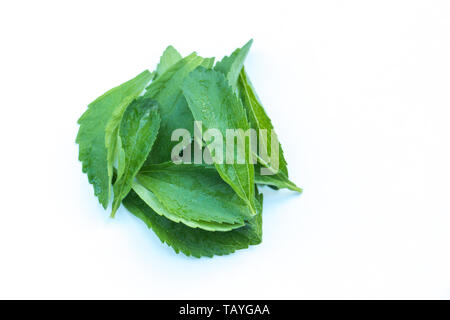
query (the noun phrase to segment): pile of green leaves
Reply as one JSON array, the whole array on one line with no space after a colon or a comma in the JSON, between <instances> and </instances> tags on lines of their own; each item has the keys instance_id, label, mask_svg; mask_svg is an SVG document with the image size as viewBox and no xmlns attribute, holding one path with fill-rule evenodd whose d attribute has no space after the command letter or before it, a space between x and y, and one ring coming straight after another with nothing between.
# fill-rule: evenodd
<instances>
[{"instance_id":1,"label":"pile of green leaves","mask_svg":"<svg viewBox=\"0 0 450 320\"><path fill-rule=\"evenodd\" d=\"M224 136L226 128L237 129L274 130L272 125L257 96L243 65L251 45L251 41L214 65L214 58L201 58L195 52L183 58L171 45L165 50L154 72L145 71L121 85L110 90L92 102L78 121L80 126L76 141L79 145L79 159L100 203L107 209L113 189L112 217L122 203L130 212L144 221L159 237L176 251L197 257L229 254L237 250L261 243L262 237L262 212L263 198L256 185L268 185L276 189L286 188L298 192L302 192L288 177L287 165L280 147L279 171L273 175L260 175L260 169L264 167L270 169L270 165L259 157L256 165L248 162L241 164L174 164L171 160L171 150L177 142L171 141L171 135L174 129L185 128L192 133L194 120L202 121L203 129L218 128ZM270 148L270 139L266 143ZM200 142L206 147L206 142Z\"/></svg>"}]
</instances>

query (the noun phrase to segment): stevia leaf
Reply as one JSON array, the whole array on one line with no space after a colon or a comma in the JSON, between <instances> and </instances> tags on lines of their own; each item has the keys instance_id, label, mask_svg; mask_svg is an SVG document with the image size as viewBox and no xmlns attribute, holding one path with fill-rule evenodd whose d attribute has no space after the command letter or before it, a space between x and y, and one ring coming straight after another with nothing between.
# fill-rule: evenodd
<instances>
[{"instance_id":1,"label":"stevia leaf","mask_svg":"<svg viewBox=\"0 0 450 320\"><path fill-rule=\"evenodd\" d=\"M211 69L214 65L215 58L213 57L209 58L204 58L204 60L201 64L201 66L202 66L207 69Z\"/></svg>"},{"instance_id":2,"label":"stevia leaf","mask_svg":"<svg viewBox=\"0 0 450 320\"><path fill-rule=\"evenodd\" d=\"M156 213L165 217L174 222L178 223L182 223L191 228L197 228L209 231L216 231L220 232L229 231L243 226L246 224L243 222L231 224L229 223L221 223L212 221L192 220L179 215L178 210L175 210L174 213L166 208L164 204L158 199L154 193L145 187L137 181L134 181L132 188L146 204L152 208Z\"/></svg>"},{"instance_id":3,"label":"stevia leaf","mask_svg":"<svg viewBox=\"0 0 450 320\"><path fill-rule=\"evenodd\" d=\"M283 173L285 172L278 172L277 174L273 175L263 175L259 174L259 170L260 168L259 166L255 166L255 183L275 187L278 189L286 188L287 189L301 193L302 189L298 187L292 182L288 179L288 177Z\"/></svg>"},{"instance_id":4,"label":"stevia leaf","mask_svg":"<svg viewBox=\"0 0 450 320\"><path fill-rule=\"evenodd\" d=\"M239 93L248 117L251 127L258 131L263 129L267 130L267 137L258 142L270 154L271 148L271 142L270 133L274 129L270 119L267 115L245 71L244 67L239 74L238 85ZM281 144L279 147L279 170L285 173L286 177L288 175L287 168L287 164L282 151ZM263 161L260 157L258 160Z\"/></svg>"},{"instance_id":5,"label":"stevia leaf","mask_svg":"<svg viewBox=\"0 0 450 320\"><path fill-rule=\"evenodd\" d=\"M189 130L192 135L193 129L193 117L191 112L181 91L181 85L188 74L198 66L202 64L206 60L193 53L173 65L149 86L145 95L154 99L158 102L161 120L160 132L148 159L147 163L161 163L171 160L171 150L178 143L170 140L172 133L175 129L182 128Z\"/></svg>"},{"instance_id":6,"label":"stevia leaf","mask_svg":"<svg viewBox=\"0 0 450 320\"><path fill-rule=\"evenodd\" d=\"M126 82L121 85L110 90L88 105L86 112L79 118L78 123L80 126L75 142L79 144L79 159L82 163L82 169L84 173L87 173L89 182L93 185L95 194L105 209L108 205L110 194L110 190L113 166L115 150L117 141L117 127L123 112L128 105L141 93L151 80L153 76L148 70L146 70L133 79Z\"/></svg>"},{"instance_id":7,"label":"stevia leaf","mask_svg":"<svg viewBox=\"0 0 450 320\"><path fill-rule=\"evenodd\" d=\"M150 192L146 192L137 186L132 186L143 200L159 213L176 222L180 221L190 226L202 228L202 229L223 231L233 229L243 225L252 215L248 207L236 194L229 185L224 182L214 168L200 165L164 163L165 164L151 165L142 168L137 176L138 183ZM209 223L204 225L204 221Z\"/></svg>"},{"instance_id":8,"label":"stevia leaf","mask_svg":"<svg viewBox=\"0 0 450 320\"><path fill-rule=\"evenodd\" d=\"M267 130L267 135L259 138L259 145L270 153L272 149L272 142L271 133L274 129L270 119L266 113L249 79L244 66L240 73L238 81L238 90L248 117L251 127L259 132L263 129ZM258 183L271 185L280 188L287 188L293 191L302 192L301 188L298 188L294 183L289 180L288 175L287 163L284 156L281 144L278 145L279 151L278 170L258 155L256 155L258 162L271 171L275 173L271 175L258 175ZM255 173L259 173L261 168L261 167L255 168Z\"/></svg>"},{"instance_id":9,"label":"stevia leaf","mask_svg":"<svg viewBox=\"0 0 450 320\"><path fill-rule=\"evenodd\" d=\"M272 124L263 107L245 71L244 62L251 45L251 39L244 47L236 49L231 56L225 58L216 64L215 69L220 71L225 74L230 83L233 88L238 88L239 95L242 101L251 127L258 132L262 129L267 130L267 135L259 137L259 145L263 148L270 154L271 150L271 131L274 130ZM281 175L277 177L269 177L260 180L261 184L264 181L271 182L271 185L277 184L295 191L301 190L293 182L289 181L288 176L287 164L280 144L279 151L278 168L275 168L256 153L254 154L256 158L265 167L270 174L271 170L274 174L268 176Z\"/></svg>"},{"instance_id":10,"label":"stevia leaf","mask_svg":"<svg viewBox=\"0 0 450 320\"><path fill-rule=\"evenodd\" d=\"M207 70L201 66L189 74L183 85L183 92L186 99L191 110L195 120L202 121L203 129L206 130L211 128L219 130L222 135L223 143L223 154L226 154L226 134L227 129L241 129L245 132L249 127L241 101L237 97L222 73L214 70ZM224 159L223 163L215 163L216 168L223 180L229 184L233 189L245 202L251 209L254 214L256 213L254 198L255 197L254 184L254 169L253 164L249 162L250 156L250 148L248 143L245 143L245 150L241 150L245 161L243 164L237 163L236 159L230 164Z\"/></svg>"},{"instance_id":11,"label":"stevia leaf","mask_svg":"<svg viewBox=\"0 0 450 320\"><path fill-rule=\"evenodd\" d=\"M244 64L245 59L249 51L253 41L253 39L251 39L241 48L236 49L230 56L226 56L220 61L216 63L214 69L223 73L226 77L233 89L236 89L236 85L239 75Z\"/></svg>"},{"instance_id":12,"label":"stevia leaf","mask_svg":"<svg viewBox=\"0 0 450 320\"><path fill-rule=\"evenodd\" d=\"M114 185L114 198L112 208L112 215L113 217L122 200L131 189L131 184L137 173L144 163L150 151L158 133L160 122L160 118L156 101L150 98L143 97L139 97L130 104L123 115L119 130L120 144L118 160L118 174L117 179Z\"/></svg>"},{"instance_id":13,"label":"stevia leaf","mask_svg":"<svg viewBox=\"0 0 450 320\"><path fill-rule=\"evenodd\" d=\"M203 256L212 257L215 255L224 255L232 253L237 250L247 248L251 245L256 245L262 242L262 216L260 211L244 226L234 230L225 232L214 232L191 228L182 223L176 223L158 214L151 208L132 190L123 201L124 206L133 214L145 222L148 227L152 229L162 242L166 243L174 249L176 253L182 252L187 256L193 256L199 258ZM257 199L262 201L262 196Z\"/></svg>"},{"instance_id":14,"label":"stevia leaf","mask_svg":"<svg viewBox=\"0 0 450 320\"><path fill-rule=\"evenodd\" d=\"M121 120L124 113L129 104L134 100L134 98L141 94L144 89L142 89L139 93L130 98L129 102L118 107L114 110L109 120L106 125L105 132L105 142L107 150L107 154L108 172L111 177L113 168L113 164L115 163L117 155L121 156L120 155L120 151L118 148L119 137L119 133L118 133ZM149 79L147 83L153 79L155 75L154 71L150 75Z\"/></svg>"},{"instance_id":15,"label":"stevia leaf","mask_svg":"<svg viewBox=\"0 0 450 320\"><path fill-rule=\"evenodd\" d=\"M172 46L168 46L163 53L160 59L160 61L157 67L156 72L156 78L163 74L166 71L173 65L183 58L182 57L178 51Z\"/></svg>"}]
</instances>

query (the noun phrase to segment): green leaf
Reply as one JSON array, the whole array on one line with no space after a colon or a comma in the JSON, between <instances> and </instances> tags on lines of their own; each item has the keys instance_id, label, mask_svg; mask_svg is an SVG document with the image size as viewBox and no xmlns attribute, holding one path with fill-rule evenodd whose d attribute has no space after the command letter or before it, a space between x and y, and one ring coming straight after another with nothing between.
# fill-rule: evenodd
<instances>
[{"instance_id":1,"label":"green leaf","mask_svg":"<svg viewBox=\"0 0 450 320\"><path fill-rule=\"evenodd\" d=\"M151 152L147 163L161 163L171 160L171 150L178 143L175 141L171 141L171 137L172 133L175 129L182 128L189 130L192 135L193 129L193 117L184 97L181 90L181 86L186 76L193 70L204 62L204 59L193 53L174 64L148 87L145 95L154 99L158 102L161 120L160 132Z\"/></svg>"},{"instance_id":2,"label":"green leaf","mask_svg":"<svg viewBox=\"0 0 450 320\"><path fill-rule=\"evenodd\" d=\"M120 143L120 153L118 157L118 176L114 186L114 197L112 209L112 217L115 214L122 200L131 189L131 184L137 173L144 163L150 151L158 133L160 122L160 117L158 111L157 102L151 98L139 97L129 105L124 114L121 122L119 131Z\"/></svg>"},{"instance_id":3,"label":"green leaf","mask_svg":"<svg viewBox=\"0 0 450 320\"><path fill-rule=\"evenodd\" d=\"M259 137L259 145L270 153L272 148L271 141L271 133L274 129L270 119L266 113L252 85L244 68L241 69L238 81L238 90L248 117L251 127L259 132L262 129L267 130L267 135L265 138ZM298 188L294 183L289 180L288 175L287 163L284 156L281 144L279 144L279 152L278 171L258 155L256 155L258 162L266 168L277 173L273 175L259 175L260 167L254 169L258 176L258 183L271 185L280 188L287 188L293 191L302 192L301 188Z\"/></svg>"},{"instance_id":4,"label":"green leaf","mask_svg":"<svg viewBox=\"0 0 450 320\"><path fill-rule=\"evenodd\" d=\"M190 74L186 79L183 86L183 92L194 117L194 120L201 121L205 130L212 128L219 130L223 137L224 154L226 154L225 148L226 144L226 129L241 129L245 132L249 127L241 101L237 97L222 73L214 70L208 70L200 66ZM254 166L248 161L250 156L250 148L247 142L243 151L245 164L240 164L235 161L230 165L224 160L222 164L215 163L216 168L223 180L229 184L233 189L245 202L251 209L254 214L256 213L254 199L255 195L254 186Z\"/></svg>"},{"instance_id":5,"label":"green leaf","mask_svg":"<svg viewBox=\"0 0 450 320\"><path fill-rule=\"evenodd\" d=\"M179 215L179 213L174 213L166 208L164 204L160 201L156 195L137 181L134 181L132 188L146 204L152 208L155 212L167 218L172 221L177 223L181 223L192 228L197 228L209 231L219 231L217 232L229 231L241 227L246 224L244 222L231 224L227 223L222 223L211 221L194 220L190 220Z\"/></svg>"},{"instance_id":6,"label":"green leaf","mask_svg":"<svg viewBox=\"0 0 450 320\"><path fill-rule=\"evenodd\" d=\"M224 255L232 253L237 250L247 248L251 245L256 245L261 243L262 235L262 216L260 211L244 226L234 230L226 232L214 232L191 228L182 223L176 223L156 213L132 190L123 201L124 206L132 213L146 223L148 227L152 229L163 243L166 243L174 249L176 253L182 252L187 256L193 256L199 258L203 256L211 257L215 255ZM262 195L257 199L262 201Z\"/></svg>"},{"instance_id":7,"label":"green leaf","mask_svg":"<svg viewBox=\"0 0 450 320\"><path fill-rule=\"evenodd\" d=\"M259 172L259 166L255 166L255 183L275 187L278 189L284 188L301 193L302 189L298 187L292 182L290 181L286 175L282 172L280 172L274 175L260 175Z\"/></svg>"},{"instance_id":8,"label":"green leaf","mask_svg":"<svg viewBox=\"0 0 450 320\"><path fill-rule=\"evenodd\" d=\"M267 115L245 71L244 67L239 74L238 85L239 93L248 117L251 127L258 131L262 129L267 130L267 139L263 139L260 143L270 154L271 148L270 132L274 129L270 119ZM283 172L287 175L287 163L284 157L282 149L280 144L279 149L279 170ZM262 160L259 156L257 160Z\"/></svg>"},{"instance_id":9,"label":"green leaf","mask_svg":"<svg viewBox=\"0 0 450 320\"><path fill-rule=\"evenodd\" d=\"M216 64L215 69L225 74L230 83L233 88L237 88L248 118L251 127L258 132L261 128L267 130L267 137L259 137L260 144L270 155L271 149L271 133L273 126L262 105L247 75L243 66L246 57L252 43L251 39L248 43L241 48L236 49L231 56L224 58ZM287 163L284 157L281 145L279 145L279 168L276 170L256 153L255 155L259 162L270 171L276 172L277 177L272 177L275 175L269 175L260 180L261 183L268 182L267 184L275 186L275 183L282 186L279 188L288 188L292 190L301 192L301 189L288 179Z\"/></svg>"},{"instance_id":10,"label":"green leaf","mask_svg":"<svg viewBox=\"0 0 450 320\"><path fill-rule=\"evenodd\" d=\"M141 93L151 80L153 76L148 70L146 70L133 79L121 85L110 90L89 104L88 108L78 121L80 127L75 142L79 144L79 159L82 163L82 169L84 173L87 173L89 182L93 185L95 194L105 209L108 205L109 199L113 165L114 160L112 155L114 155L117 141L117 128L123 112L128 105Z\"/></svg>"},{"instance_id":11,"label":"green leaf","mask_svg":"<svg viewBox=\"0 0 450 320\"><path fill-rule=\"evenodd\" d=\"M147 204L160 214L175 222L181 222L192 227L198 227L206 230L227 231L244 225L245 220L251 219L252 215L248 207L222 179L214 168L200 165L166 163L155 165L150 165L142 168L137 176L137 180L142 187L134 183L133 188Z\"/></svg>"},{"instance_id":12,"label":"green leaf","mask_svg":"<svg viewBox=\"0 0 450 320\"><path fill-rule=\"evenodd\" d=\"M166 71L173 65L183 58L182 57L178 51L172 46L168 46L163 53L160 59L160 61L157 67L156 72L156 78L163 74Z\"/></svg>"},{"instance_id":13,"label":"green leaf","mask_svg":"<svg viewBox=\"0 0 450 320\"><path fill-rule=\"evenodd\" d=\"M247 56L253 41L253 39L251 39L241 48L236 49L230 56L226 56L220 61L216 63L214 69L223 73L226 77L233 89L236 89L236 85L240 72L243 67L246 56Z\"/></svg>"},{"instance_id":14,"label":"green leaf","mask_svg":"<svg viewBox=\"0 0 450 320\"><path fill-rule=\"evenodd\" d=\"M207 69L211 69L214 65L215 58L213 57L211 58L205 58L201 65L202 66Z\"/></svg>"}]
</instances>

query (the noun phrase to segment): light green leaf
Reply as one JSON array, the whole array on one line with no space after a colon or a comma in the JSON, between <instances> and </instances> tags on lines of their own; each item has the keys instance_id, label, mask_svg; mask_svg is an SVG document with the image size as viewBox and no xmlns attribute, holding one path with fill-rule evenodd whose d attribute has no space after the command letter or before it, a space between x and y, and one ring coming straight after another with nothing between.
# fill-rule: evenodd
<instances>
[{"instance_id":1,"label":"light green leaf","mask_svg":"<svg viewBox=\"0 0 450 320\"><path fill-rule=\"evenodd\" d=\"M239 93L248 117L251 127L258 131L262 129L267 130L267 138L260 142L267 152L270 153L271 149L271 144L270 133L274 129L270 119L267 115L245 71L244 67L239 74L238 85ZM281 146L279 148L279 169L287 175L287 165Z\"/></svg>"},{"instance_id":2,"label":"light green leaf","mask_svg":"<svg viewBox=\"0 0 450 320\"><path fill-rule=\"evenodd\" d=\"M78 121L80 127L75 142L79 144L79 160L82 161L82 169L84 173L87 173L89 182L93 185L95 194L105 209L108 205L110 194L113 164L117 137L117 127L120 121L122 113L129 104L141 93L151 80L153 76L148 70L146 70L133 79L121 85L110 90L98 98L88 106L88 108Z\"/></svg>"},{"instance_id":3,"label":"light green leaf","mask_svg":"<svg viewBox=\"0 0 450 320\"><path fill-rule=\"evenodd\" d=\"M271 152L272 146L271 132L275 130L274 129L270 119L266 113L252 85L244 68L241 69L238 81L238 90L248 117L251 127L259 132L262 129L267 130L267 137L259 137L259 146L266 149L268 154ZM266 168L274 172L274 175L259 175L259 183L272 185L281 188L287 188L291 190L301 192L301 189L297 187L294 183L289 180L288 175L287 163L284 156L281 144L279 144L279 149L278 170L273 167L258 155L256 155L258 162ZM259 173L260 167L255 168L255 173Z\"/></svg>"},{"instance_id":4,"label":"light green leaf","mask_svg":"<svg viewBox=\"0 0 450 320\"><path fill-rule=\"evenodd\" d=\"M211 69L214 65L215 58L213 57L211 58L205 58L201 65L202 66L207 69Z\"/></svg>"},{"instance_id":5,"label":"light green leaf","mask_svg":"<svg viewBox=\"0 0 450 320\"><path fill-rule=\"evenodd\" d=\"M143 97L139 97L129 105L124 114L121 122L119 131L120 143L120 154L118 157L118 176L114 186L114 197L112 209L112 215L113 217L122 200L131 189L131 184L137 173L144 163L150 151L158 133L160 122L160 118L156 101L150 98Z\"/></svg>"},{"instance_id":6,"label":"light green leaf","mask_svg":"<svg viewBox=\"0 0 450 320\"><path fill-rule=\"evenodd\" d=\"M232 253L237 250L247 248L251 245L256 245L261 243L262 235L262 218L261 211L255 216L244 226L234 230L225 232L215 232L191 228L182 223L176 223L158 214L151 208L132 190L123 201L124 206L132 213L146 223L148 227L153 230L163 243L165 242L174 249L176 253L181 252L188 256L193 256L199 258L203 256L211 257L215 255L224 255ZM262 209L262 195L257 197L261 204L260 209Z\"/></svg>"},{"instance_id":7,"label":"light green leaf","mask_svg":"<svg viewBox=\"0 0 450 320\"><path fill-rule=\"evenodd\" d=\"M220 61L216 63L214 69L223 73L226 77L233 89L236 89L236 85L239 75L244 64L245 59L249 51L253 41L253 39L251 39L241 48L236 49L230 56L226 56Z\"/></svg>"},{"instance_id":8,"label":"light green leaf","mask_svg":"<svg viewBox=\"0 0 450 320\"><path fill-rule=\"evenodd\" d=\"M161 120L160 132L151 152L147 163L161 163L171 160L171 150L178 143L175 141L171 141L171 137L172 133L175 129L182 128L189 130L192 135L193 129L193 117L191 112L182 93L181 86L186 76L193 70L204 62L204 59L193 53L174 64L148 87L145 95L154 99L158 102Z\"/></svg>"},{"instance_id":9,"label":"light green leaf","mask_svg":"<svg viewBox=\"0 0 450 320\"><path fill-rule=\"evenodd\" d=\"M113 164L115 163L117 155L121 156L120 152L121 152L118 148L118 138L119 134L118 132L120 123L123 115L126 109L131 102L139 95L143 92L144 88L138 94L129 97L129 101L117 107L113 112L109 120L106 125L105 132L105 142L107 150L108 176L112 176ZM148 80L146 84L154 78L155 73L153 71L150 75ZM146 85L143 82L142 85Z\"/></svg>"},{"instance_id":10,"label":"light green leaf","mask_svg":"<svg viewBox=\"0 0 450 320\"><path fill-rule=\"evenodd\" d=\"M168 46L163 53L160 59L160 61L157 67L156 72L156 77L158 77L164 73L166 71L173 65L183 58L182 57L178 51L172 46Z\"/></svg>"},{"instance_id":11,"label":"light green leaf","mask_svg":"<svg viewBox=\"0 0 450 320\"><path fill-rule=\"evenodd\" d=\"M201 165L164 163L165 164L151 165L142 168L137 176L137 180L141 186L145 188L147 192L135 184L133 188L141 197L150 206L157 212L176 222L181 222L192 227L198 227L206 230L227 231L244 225L244 221L252 217L249 208L221 178L214 167L206 167Z\"/></svg>"},{"instance_id":12,"label":"light green leaf","mask_svg":"<svg viewBox=\"0 0 450 320\"><path fill-rule=\"evenodd\" d=\"M259 184L272 186L278 188L276 189L286 188L290 190L299 192L300 194L302 191L302 189L298 187L292 182L290 181L286 175L282 172L281 171L274 175L260 175L259 172L259 166L255 166L255 183Z\"/></svg>"},{"instance_id":13,"label":"light green leaf","mask_svg":"<svg viewBox=\"0 0 450 320\"><path fill-rule=\"evenodd\" d=\"M271 149L271 133L273 126L262 105L247 75L243 66L246 57L251 45L252 39L243 47L235 50L230 57L226 57L221 61L216 64L215 69L220 71L225 74L230 83L233 88L237 88L248 118L251 127L258 132L261 128L267 130L267 137L259 137L259 143L270 155ZM281 188L285 187L295 191L301 190L292 183L288 178L287 164L280 144L279 149L278 169L274 168L266 161L256 153L254 155L263 166L276 174L260 179L261 183L265 181L272 185L276 182ZM273 175L281 175L276 177ZM259 170L260 168L254 169Z\"/></svg>"},{"instance_id":14,"label":"light green leaf","mask_svg":"<svg viewBox=\"0 0 450 320\"><path fill-rule=\"evenodd\" d=\"M166 206L158 198L154 193L145 187L140 183L134 180L132 188L146 204L152 208L156 213L165 217L174 222L178 223L182 223L191 228L197 228L209 231L219 231L217 232L229 231L241 227L246 224L243 222L231 224L229 223L221 223L212 221L192 220L179 215L179 213L175 213L166 208ZM173 211L177 212L177 210Z\"/></svg>"},{"instance_id":15,"label":"light green leaf","mask_svg":"<svg viewBox=\"0 0 450 320\"><path fill-rule=\"evenodd\" d=\"M212 128L219 130L222 135L225 156L226 152L226 129L241 129L245 132L249 127L241 101L237 97L222 73L214 70L208 70L200 66L190 74L186 79L183 86L183 92L194 117L195 120L202 121L203 129L206 130ZM228 165L225 158L222 164L215 163L216 168L223 180L229 184L233 189L245 202L251 209L254 214L256 214L254 199L255 195L254 186L254 170L253 165L248 161L250 156L250 148L247 142L243 151L245 163L241 164L234 162Z\"/></svg>"}]
</instances>

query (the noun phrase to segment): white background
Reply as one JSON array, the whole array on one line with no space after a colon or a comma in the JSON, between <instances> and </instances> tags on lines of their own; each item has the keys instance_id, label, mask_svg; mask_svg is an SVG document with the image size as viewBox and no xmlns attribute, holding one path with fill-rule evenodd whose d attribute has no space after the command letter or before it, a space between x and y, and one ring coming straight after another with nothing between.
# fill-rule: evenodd
<instances>
[{"instance_id":1,"label":"white background","mask_svg":"<svg viewBox=\"0 0 450 320\"><path fill-rule=\"evenodd\" d=\"M448 1L301 1L240 1L3 1L0 5L1 196L0 231L0 298L218 298L231 299L288 298L450 298L450 125L450 5ZM303 194L265 189L264 232L263 244L223 257L198 259L177 255L159 240L143 223L122 208L112 220L98 203L78 161L78 149L74 141L78 128L76 121L91 101L107 90L131 78L147 68L153 70L164 48L171 43L184 55L193 51L220 59L251 38L255 38L246 65L258 93L277 130L287 158L292 180L305 189Z\"/></svg>"}]
</instances>

